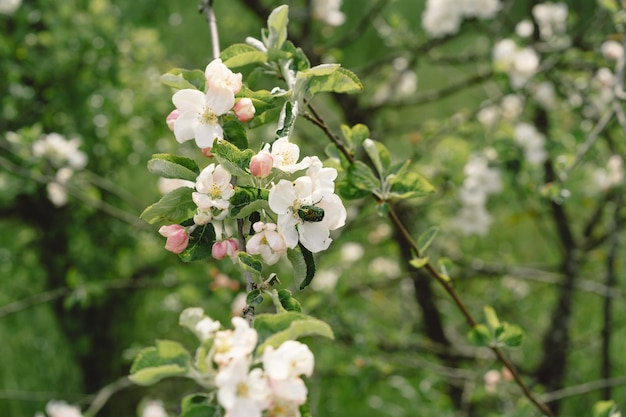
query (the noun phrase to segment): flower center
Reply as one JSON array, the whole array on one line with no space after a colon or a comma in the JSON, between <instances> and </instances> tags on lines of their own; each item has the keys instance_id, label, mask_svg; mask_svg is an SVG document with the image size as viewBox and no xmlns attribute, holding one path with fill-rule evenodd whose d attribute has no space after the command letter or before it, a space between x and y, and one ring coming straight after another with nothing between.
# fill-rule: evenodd
<instances>
[{"instance_id":1,"label":"flower center","mask_svg":"<svg viewBox=\"0 0 626 417\"><path fill-rule=\"evenodd\" d=\"M239 397L249 397L249 387L245 382L241 382L237 384L237 388L236 389L238 398Z\"/></svg>"},{"instance_id":2,"label":"flower center","mask_svg":"<svg viewBox=\"0 0 626 417\"><path fill-rule=\"evenodd\" d=\"M216 184L212 184L210 192L210 194L213 199L217 199L221 197L221 189Z\"/></svg>"},{"instance_id":3,"label":"flower center","mask_svg":"<svg viewBox=\"0 0 626 417\"><path fill-rule=\"evenodd\" d=\"M210 125L214 125L218 124L218 117L209 107L205 107L203 112L201 113L200 118L200 123Z\"/></svg>"}]
</instances>

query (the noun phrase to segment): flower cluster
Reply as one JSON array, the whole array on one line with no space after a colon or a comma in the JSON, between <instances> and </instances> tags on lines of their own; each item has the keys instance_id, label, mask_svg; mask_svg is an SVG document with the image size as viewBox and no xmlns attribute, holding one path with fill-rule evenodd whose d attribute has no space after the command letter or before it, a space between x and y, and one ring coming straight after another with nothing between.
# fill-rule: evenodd
<instances>
[{"instance_id":1,"label":"flower cluster","mask_svg":"<svg viewBox=\"0 0 626 417\"><path fill-rule=\"evenodd\" d=\"M530 124L521 122L516 125L514 131L514 139L517 145L521 147L523 151L525 159L531 164L536 165L543 163L547 157L547 153L545 149L545 136L536 129L536 127Z\"/></svg>"},{"instance_id":2,"label":"flower cluster","mask_svg":"<svg viewBox=\"0 0 626 417\"><path fill-rule=\"evenodd\" d=\"M308 391L301 376L311 376L314 366L314 356L307 346L299 342L291 340L286 341L276 348L267 345L262 352L254 353L257 347L258 335L255 329L250 327L247 321L240 317L234 317L232 321L233 329L221 329L221 325L204 314L201 308L188 308L181 313L180 323L192 331L203 344L196 358L198 370L205 369L203 373L207 379L212 380L217 389L217 398L219 403L230 417L260 417L265 410L269 410L270 415L300 417L299 406L306 402Z\"/></svg>"},{"instance_id":3,"label":"flower cluster","mask_svg":"<svg viewBox=\"0 0 626 417\"><path fill-rule=\"evenodd\" d=\"M524 86L535 74L538 71L540 60L539 54L531 47L519 47L514 40L507 38L496 43L492 51L492 57L495 68L498 71L507 73L510 83L512 87L518 89Z\"/></svg>"},{"instance_id":4,"label":"flower cluster","mask_svg":"<svg viewBox=\"0 0 626 417\"><path fill-rule=\"evenodd\" d=\"M87 163L87 155L79 149L80 143L80 138L67 139L58 133L51 133L41 137L40 139L33 143L32 150L34 156L46 162L49 168L55 171L54 178L47 185L48 197L53 204L58 207L65 205L68 199L67 190L68 183L76 171L84 169Z\"/></svg>"},{"instance_id":5,"label":"flower cluster","mask_svg":"<svg viewBox=\"0 0 626 417\"><path fill-rule=\"evenodd\" d=\"M432 38L438 38L457 33L464 18L492 19L501 8L501 4L499 0L464 0L460 1L452 0L428 0L424 11L422 15L422 25L428 36Z\"/></svg>"},{"instance_id":6,"label":"flower cluster","mask_svg":"<svg viewBox=\"0 0 626 417\"><path fill-rule=\"evenodd\" d=\"M317 19L331 26L341 26L345 21L345 15L340 10L343 0L314 0L312 5L313 11L313 16Z\"/></svg>"},{"instance_id":7,"label":"flower cluster","mask_svg":"<svg viewBox=\"0 0 626 417\"><path fill-rule=\"evenodd\" d=\"M484 235L489 231L489 227L491 223L491 217L486 208L487 199L489 194L493 194L499 192L501 188L500 172L495 168L488 166L489 161L485 156L476 154L471 156L464 168L465 178L462 186L459 191L459 197L463 206L454 220L454 225L463 233L468 235L473 234Z\"/></svg>"},{"instance_id":8,"label":"flower cluster","mask_svg":"<svg viewBox=\"0 0 626 417\"><path fill-rule=\"evenodd\" d=\"M50 400L46 405L45 409L48 417L82 417L82 415L79 407L70 405L64 401L60 401ZM34 417L44 417L44 413L37 413Z\"/></svg>"}]
</instances>

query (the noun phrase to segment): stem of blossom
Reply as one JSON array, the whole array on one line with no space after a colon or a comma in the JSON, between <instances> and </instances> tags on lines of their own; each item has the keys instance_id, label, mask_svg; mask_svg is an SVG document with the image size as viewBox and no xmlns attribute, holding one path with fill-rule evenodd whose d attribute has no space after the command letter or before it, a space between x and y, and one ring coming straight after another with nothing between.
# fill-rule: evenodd
<instances>
[{"instance_id":1,"label":"stem of blossom","mask_svg":"<svg viewBox=\"0 0 626 417\"><path fill-rule=\"evenodd\" d=\"M202 0L200 6L200 11L204 13L208 23L210 31L212 45L213 59L218 59L220 54L219 37L217 27L217 22L215 14L213 10L213 0Z\"/></svg>"}]
</instances>

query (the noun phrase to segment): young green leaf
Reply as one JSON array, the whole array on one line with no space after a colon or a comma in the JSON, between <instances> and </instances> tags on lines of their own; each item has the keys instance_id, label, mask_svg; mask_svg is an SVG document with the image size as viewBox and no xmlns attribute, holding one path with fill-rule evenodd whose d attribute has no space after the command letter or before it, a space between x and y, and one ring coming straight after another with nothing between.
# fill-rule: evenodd
<instances>
[{"instance_id":1,"label":"young green leaf","mask_svg":"<svg viewBox=\"0 0 626 417\"><path fill-rule=\"evenodd\" d=\"M193 188L187 187L180 187L163 196L159 201L146 208L139 217L150 224L158 223L173 224L178 224L193 217L197 209L197 207L192 199Z\"/></svg>"},{"instance_id":2,"label":"young green leaf","mask_svg":"<svg viewBox=\"0 0 626 417\"><path fill-rule=\"evenodd\" d=\"M247 186L237 186L234 190L234 194L230 200L230 214L238 218L244 218L249 216L253 212L257 211L259 209L268 207L267 200L269 195L269 191L270 190Z\"/></svg>"},{"instance_id":3,"label":"young green leaf","mask_svg":"<svg viewBox=\"0 0 626 417\"><path fill-rule=\"evenodd\" d=\"M505 322L503 326L503 331L499 333L497 337L497 341L505 346L510 347L517 347L521 345L524 336L524 332L520 327L515 325L511 325Z\"/></svg>"},{"instance_id":4,"label":"young green leaf","mask_svg":"<svg viewBox=\"0 0 626 417\"><path fill-rule=\"evenodd\" d=\"M302 308L300 302L292 296L291 290L283 289L279 289L277 292L279 301L282 306L286 311L290 311L301 312Z\"/></svg>"},{"instance_id":5,"label":"young green leaf","mask_svg":"<svg viewBox=\"0 0 626 417\"><path fill-rule=\"evenodd\" d=\"M287 38L288 14L288 5L282 5L273 10L270 14L267 21L268 35L265 41L265 45L268 49L273 48L280 49Z\"/></svg>"},{"instance_id":6,"label":"young green leaf","mask_svg":"<svg viewBox=\"0 0 626 417\"><path fill-rule=\"evenodd\" d=\"M431 226L419 236L417 244L419 249L419 253L423 256L430 246L434 240L439 230L439 228L435 226Z\"/></svg>"},{"instance_id":7,"label":"young green leaf","mask_svg":"<svg viewBox=\"0 0 626 417\"><path fill-rule=\"evenodd\" d=\"M352 141L355 147L360 146L370 135L369 129L366 125L362 124L355 124L351 129L351 135Z\"/></svg>"},{"instance_id":8,"label":"young green leaf","mask_svg":"<svg viewBox=\"0 0 626 417\"><path fill-rule=\"evenodd\" d=\"M481 324L477 324L472 328L468 334L468 339L473 345L483 347L487 347L491 346L493 338L491 333L489 329L485 325Z\"/></svg>"},{"instance_id":9,"label":"young green leaf","mask_svg":"<svg viewBox=\"0 0 626 417\"><path fill-rule=\"evenodd\" d=\"M246 300L246 304L252 306L257 306L263 302L263 295L260 290L256 289L254 289L247 294Z\"/></svg>"},{"instance_id":10,"label":"young green leaf","mask_svg":"<svg viewBox=\"0 0 626 417\"><path fill-rule=\"evenodd\" d=\"M224 141L218 141L213 146L211 150L218 162L234 176L240 176L244 177L250 174L246 171L249 169L250 161L255 154L251 149L242 150L230 142Z\"/></svg>"},{"instance_id":11,"label":"young green leaf","mask_svg":"<svg viewBox=\"0 0 626 417\"><path fill-rule=\"evenodd\" d=\"M262 353L266 346L272 346L276 348L286 340L295 340L307 336L320 336L332 339L334 338L332 330L328 324L318 319L296 312L290 311L285 313L273 314L260 314L255 317L254 326L259 335L259 345L257 348L257 353Z\"/></svg>"},{"instance_id":12,"label":"young green leaf","mask_svg":"<svg viewBox=\"0 0 626 417\"><path fill-rule=\"evenodd\" d=\"M175 376L182 376L186 375L190 366L190 356L186 349L177 342L166 340L160 340L156 342L156 347L150 347L143 350L136 357L131 367L129 379L133 382L139 385L150 385L159 381L164 378Z\"/></svg>"},{"instance_id":13,"label":"young green leaf","mask_svg":"<svg viewBox=\"0 0 626 417\"><path fill-rule=\"evenodd\" d=\"M301 290L307 287L312 281L314 277L316 270L314 257L312 253L299 242L298 241L298 246L302 255L302 257L306 266L306 272L303 280L300 285L299 289Z\"/></svg>"},{"instance_id":14,"label":"young green leaf","mask_svg":"<svg viewBox=\"0 0 626 417\"><path fill-rule=\"evenodd\" d=\"M360 161L354 161L356 162L349 167L347 179L352 186L358 189L369 191L370 193L381 189L381 183L379 179L368 165Z\"/></svg>"},{"instance_id":15,"label":"young green leaf","mask_svg":"<svg viewBox=\"0 0 626 417\"><path fill-rule=\"evenodd\" d=\"M190 70L179 68L174 68L161 76L160 80L164 84L170 87L178 89L196 89L204 92L206 88L206 78L204 72L200 70Z\"/></svg>"},{"instance_id":16,"label":"young green leaf","mask_svg":"<svg viewBox=\"0 0 626 417\"><path fill-rule=\"evenodd\" d=\"M426 257L421 257L423 258L414 258L409 261L409 264L414 267L414 268L419 269L427 265L430 258Z\"/></svg>"},{"instance_id":17,"label":"young green leaf","mask_svg":"<svg viewBox=\"0 0 626 417\"><path fill-rule=\"evenodd\" d=\"M619 412L615 402L611 400L601 401L594 404L593 409L593 417L618 417L622 414Z\"/></svg>"},{"instance_id":18,"label":"young green leaf","mask_svg":"<svg viewBox=\"0 0 626 417\"><path fill-rule=\"evenodd\" d=\"M255 64L259 65L264 64L267 60L267 54L250 45L241 43L237 43L230 46L223 50L220 55L220 58L229 69L238 68L248 65Z\"/></svg>"},{"instance_id":19,"label":"young green leaf","mask_svg":"<svg viewBox=\"0 0 626 417\"><path fill-rule=\"evenodd\" d=\"M484 312L487 323L491 329L495 330L501 326L500 322L495 311L492 307L488 306L484 306Z\"/></svg>"},{"instance_id":20,"label":"young green leaf","mask_svg":"<svg viewBox=\"0 0 626 417\"><path fill-rule=\"evenodd\" d=\"M290 133L291 129L295 122L297 117L297 110L290 101L286 101L281 111L277 128L276 135L278 138L283 137L288 137Z\"/></svg>"},{"instance_id":21,"label":"young green leaf","mask_svg":"<svg viewBox=\"0 0 626 417\"><path fill-rule=\"evenodd\" d=\"M218 406L213 401L214 396L206 394L196 393L184 397L181 403L181 408L180 417L216 417L220 411Z\"/></svg>"},{"instance_id":22,"label":"young green leaf","mask_svg":"<svg viewBox=\"0 0 626 417\"><path fill-rule=\"evenodd\" d=\"M239 252L238 255L239 263L243 268L245 270L257 274L262 274L262 262L245 252Z\"/></svg>"},{"instance_id":23,"label":"young green leaf","mask_svg":"<svg viewBox=\"0 0 626 417\"><path fill-rule=\"evenodd\" d=\"M170 178L181 179L195 182L200 172L199 168L196 162L189 158L168 154L154 154L147 164L148 170L152 173L165 178Z\"/></svg>"},{"instance_id":24,"label":"young green leaf","mask_svg":"<svg viewBox=\"0 0 626 417\"><path fill-rule=\"evenodd\" d=\"M365 151L369 157L378 172L380 177L383 177L390 167L391 163L391 158L390 154L388 150L382 143L368 138L364 140L362 144Z\"/></svg>"},{"instance_id":25,"label":"young green leaf","mask_svg":"<svg viewBox=\"0 0 626 417\"><path fill-rule=\"evenodd\" d=\"M432 193L436 190L428 181L418 174L414 172L408 172L401 176L394 174L389 175L387 179L391 186L391 194L393 198L402 199L407 199L424 196Z\"/></svg>"},{"instance_id":26,"label":"young green leaf","mask_svg":"<svg viewBox=\"0 0 626 417\"><path fill-rule=\"evenodd\" d=\"M241 150L247 150L248 146L248 141L246 128L243 125L238 119L232 116L227 116L223 118L223 123L224 139L231 143Z\"/></svg>"},{"instance_id":27,"label":"young green leaf","mask_svg":"<svg viewBox=\"0 0 626 417\"><path fill-rule=\"evenodd\" d=\"M306 70L298 72L296 78L296 88L299 93L306 93L315 94L323 92L348 93L353 93L360 92L363 87L357 76L353 73L337 64L322 64Z\"/></svg>"},{"instance_id":28,"label":"young green leaf","mask_svg":"<svg viewBox=\"0 0 626 417\"><path fill-rule=\"evenodd\" d=\"M191 233L188 246L183 252L179 254L179 258L184 262L190 262L207 258L211 256L212 252L212 246L216 237L213 225L210 223L202 226L199 226Z\"/></svg>"}]
</instances>

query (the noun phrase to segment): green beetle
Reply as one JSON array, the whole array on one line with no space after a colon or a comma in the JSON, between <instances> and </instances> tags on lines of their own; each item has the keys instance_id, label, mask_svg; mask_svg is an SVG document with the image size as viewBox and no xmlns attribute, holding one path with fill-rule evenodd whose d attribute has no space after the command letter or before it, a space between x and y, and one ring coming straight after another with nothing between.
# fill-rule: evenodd
<instances>
[{"instance_id":1,"label":"green beetle","mask_svg":"<svg viewBox=\"0 0 626 417\"><path fill-rule=\"evenodd\" d=\"M311 205L304 205L297 209L298 216L304 221L313 222L321 222L324 217L324 209Z\"/></svg>"}]
</instances>

